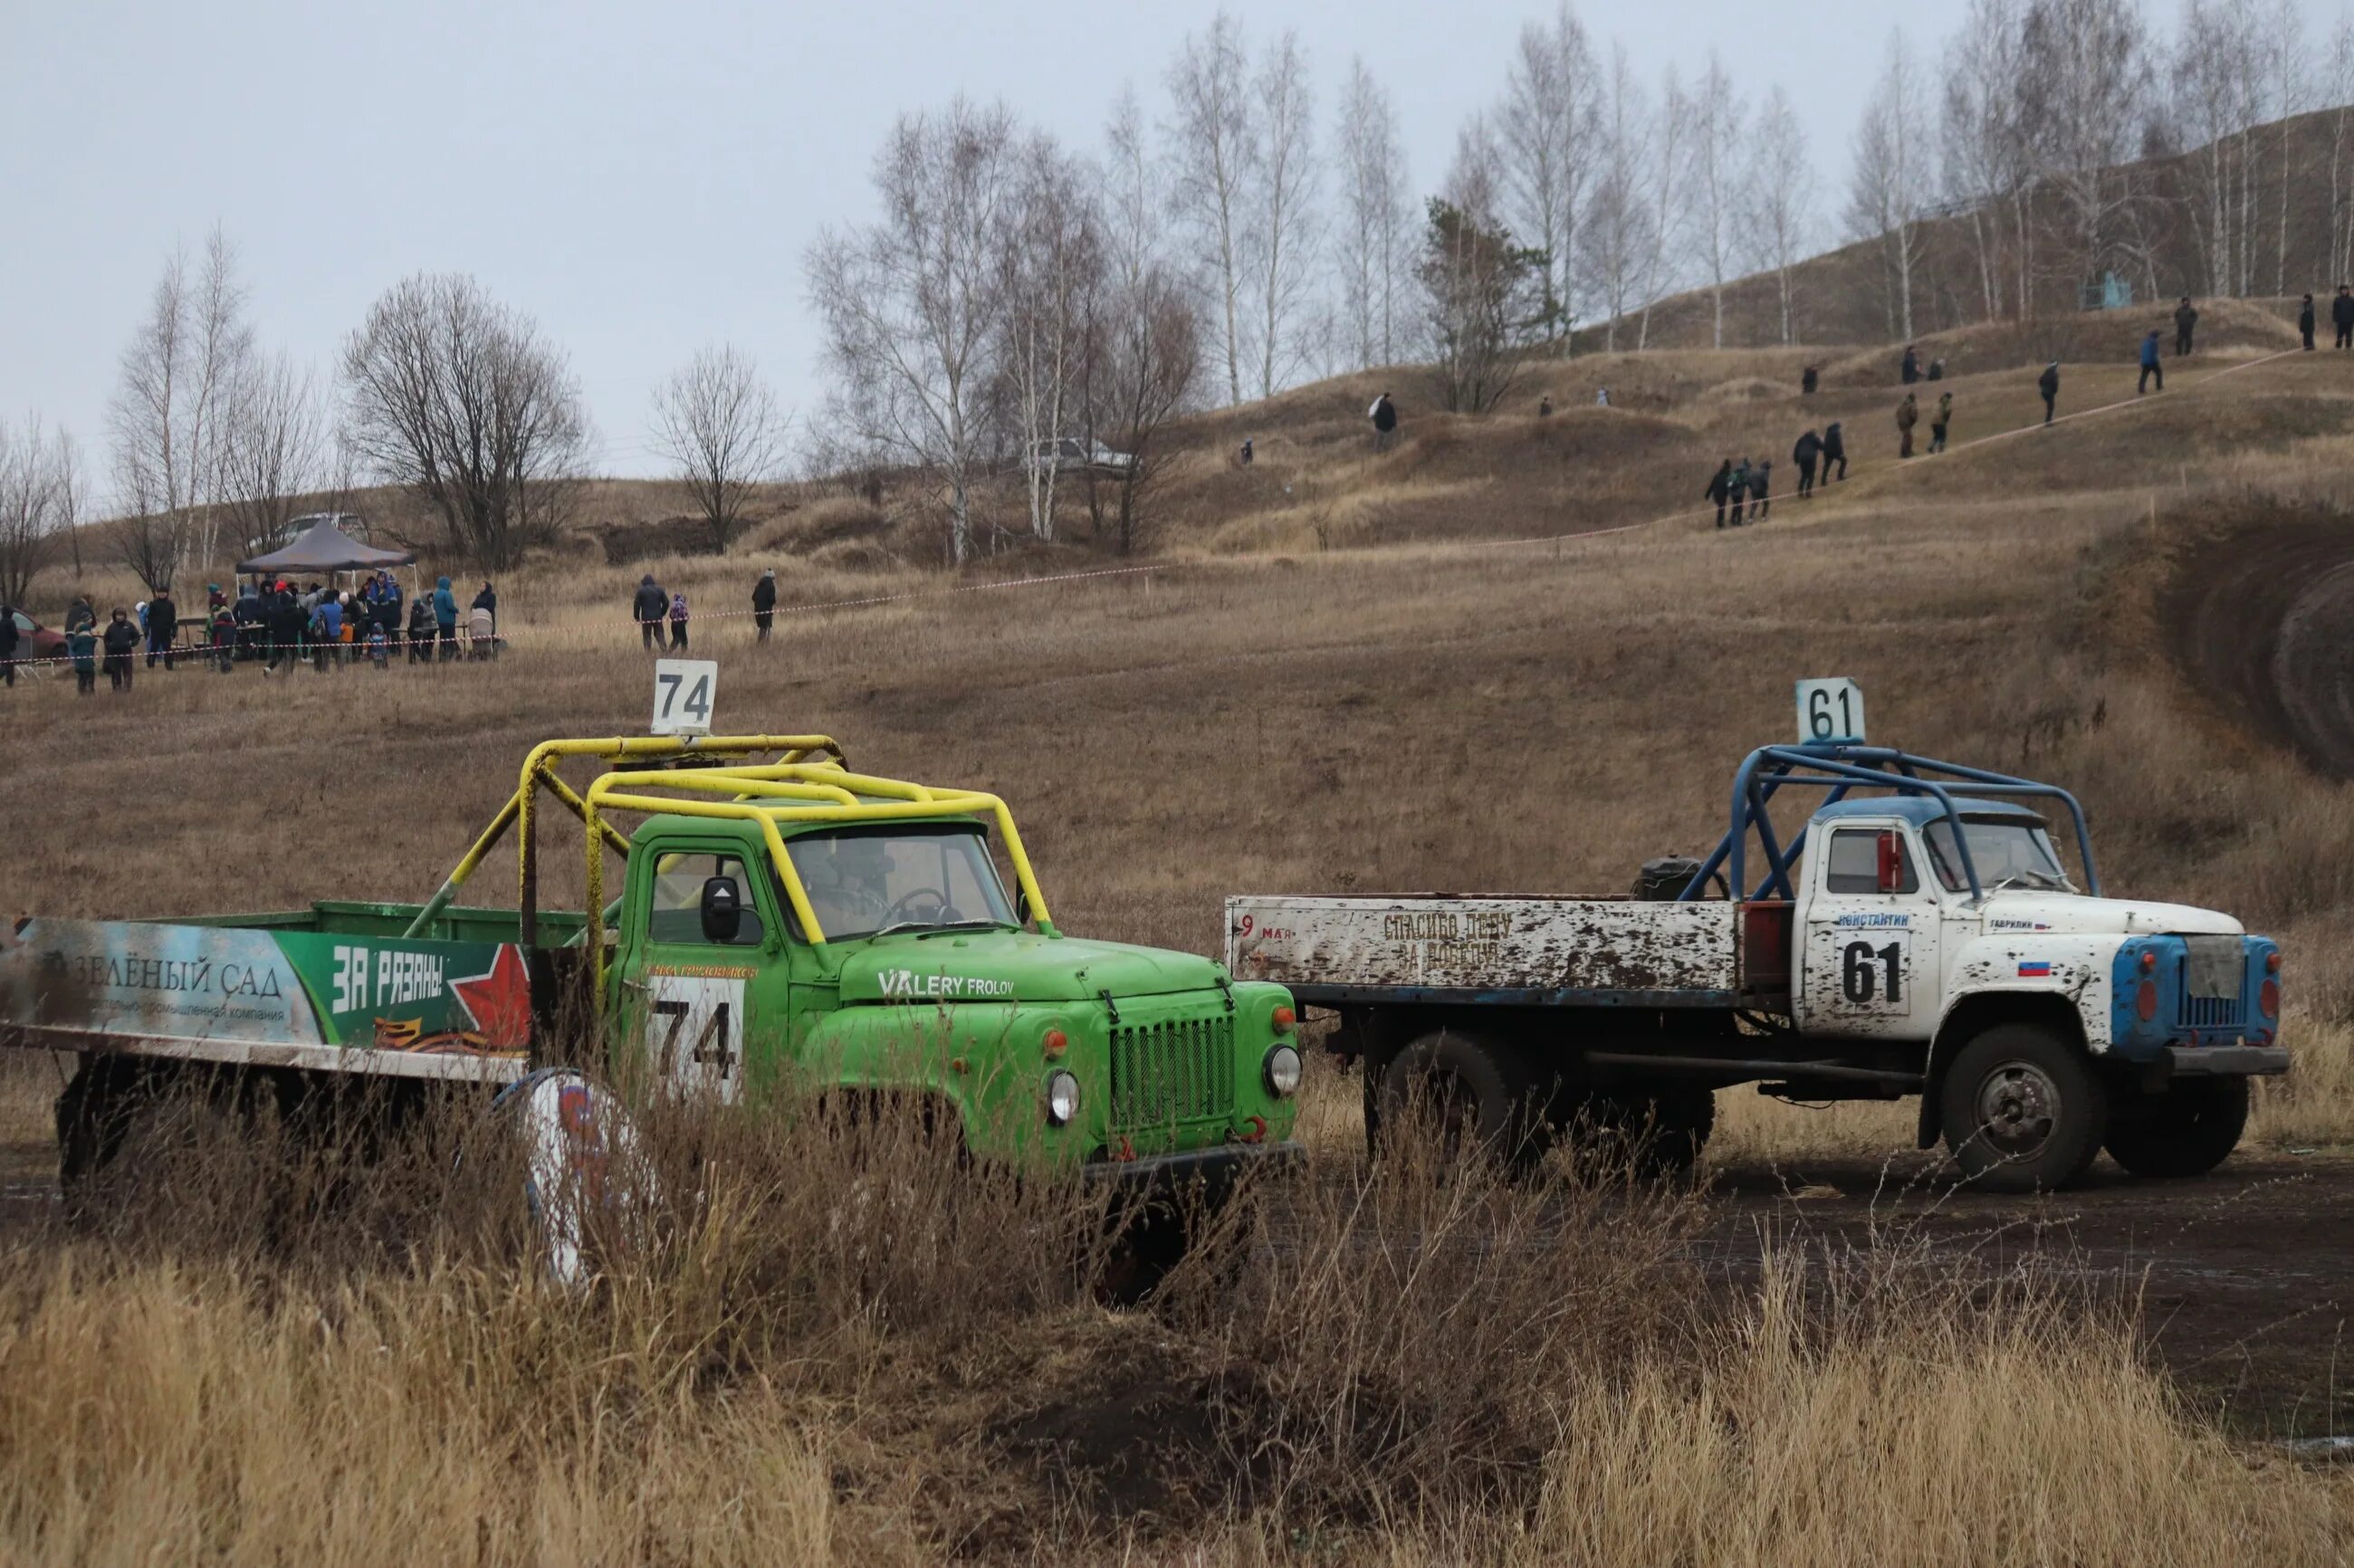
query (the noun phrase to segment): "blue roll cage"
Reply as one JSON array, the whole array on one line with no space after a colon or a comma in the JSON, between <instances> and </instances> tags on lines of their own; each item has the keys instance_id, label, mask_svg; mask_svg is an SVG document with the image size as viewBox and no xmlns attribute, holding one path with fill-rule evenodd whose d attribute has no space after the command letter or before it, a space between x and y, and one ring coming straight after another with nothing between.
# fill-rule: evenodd
<instances>
[{"instance_id":1,"label":"blue roll cage","mask_svg":"<svg viewBox=\"0 0 2354 1568\"><path fill-rule=\"evenodd\" d=\"M1949 783L1967 784L1972 795L2049 798L2065 805L2073 821L2089 891L2098 896L2100 886L2084 810L2073 794L2055 786L1926 758L1893 748L1837 743L1764 747L1751 753L1735 774L1728 832L1679 896L1681 902L1704 898L1707 882L1723 869L1735 898L1746 885L1746 849L1753 832L1768 865L1767 873L1748 899L1796 898L1790 874L1804 849L1808 829L1802 825L1787 848L1780 844L1766 807L1774 795L1784 788L1817 788L1828 790L1823 805L1838 802L1861 787L1937 800L1953 828L1955 842L1974 901L1985 896Z\"/></svg>"}]
</instances>

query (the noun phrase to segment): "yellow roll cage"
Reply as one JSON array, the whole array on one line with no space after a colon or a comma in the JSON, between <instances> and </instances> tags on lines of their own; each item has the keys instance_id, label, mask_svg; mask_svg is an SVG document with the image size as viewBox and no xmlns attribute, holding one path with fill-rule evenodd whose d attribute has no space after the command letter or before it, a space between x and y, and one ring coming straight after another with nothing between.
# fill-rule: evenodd
<instances>
[{"instance_id":1,"label":"yellow roll cage","mask_svg":"<svg viewBox=\"0 0 2354 1568\"><path fill-rule=\"evenodd\" d=\"M535 798L544 788L584 823L588 893L587 930L595 994L601 1011L604 973L604 850L610 848L627 858L631 842L606 819L609 812L657 813L757 823L791 912L811 946L827 940L785 845L779 824L864 823L960 815L991 815L997 822L1028 913L1043 929L1052 930L1050 916L1010 810L989 791L928 786L850 771L840 745L824 736L729 736L543 741L526 756L516 789L407 929L408 936L420 936L512 826L522 823L518 850L519 938L527 947L537 940ZM587 756L615 765L710 757L738 761L681 768L610 767L582 792L575 792L554 770L566 758ZM777 755L771 764L748 760L765 753Z\"/></svg>"}]
</instances>

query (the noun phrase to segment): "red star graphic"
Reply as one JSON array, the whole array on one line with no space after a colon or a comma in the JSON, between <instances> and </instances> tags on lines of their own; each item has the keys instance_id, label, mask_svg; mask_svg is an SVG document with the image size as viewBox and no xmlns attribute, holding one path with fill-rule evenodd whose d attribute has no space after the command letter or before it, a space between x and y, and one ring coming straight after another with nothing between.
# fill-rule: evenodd
<instances>
[{"instance_id":1,"label":"red star graphic","mask_svg":"<svg viewBox=\"0 0 2354 1568\"><path fill-rule=\"evenodd\" d=\"M493 1049L520 1050L529 1045L532 1012L528 971L518 946L501 944L490 969L482 975L451 980L451 990L471 1017L477 1031Z\"/></svg>"}]
</instances>

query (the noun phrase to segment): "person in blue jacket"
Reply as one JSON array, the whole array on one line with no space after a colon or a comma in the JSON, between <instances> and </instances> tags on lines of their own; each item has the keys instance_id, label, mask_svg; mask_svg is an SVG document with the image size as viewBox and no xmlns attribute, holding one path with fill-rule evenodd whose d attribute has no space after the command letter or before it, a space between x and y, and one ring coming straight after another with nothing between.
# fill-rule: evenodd
<instances>
[{"instance_id":1,"label":"person in blue jacket","mask_svg":"<svg viewBox=\"0 0 2354 1568\"><path fill-rule=\"evenodd\" d=\"M2158 391L2163 391L2163 372L2160 350L2160 330L2154 328L2147 333L2140 346L2139 366L2140 374L2137 383L2137 397L2148 390L2151 380L2155 376Z\"/></svg>"},{"instance_id":2,"label":"person in blue jacket","mask_svg":"<svg viewBox=\"0 0 2354 1568\"><path fill-rule=\"evenodd\" d=\"M439 577L433 596L433 607L440 644L436 656L444 659L459 658L457 633L459 611L449 577L445 575Z\"/></svg>"}]
</instances>

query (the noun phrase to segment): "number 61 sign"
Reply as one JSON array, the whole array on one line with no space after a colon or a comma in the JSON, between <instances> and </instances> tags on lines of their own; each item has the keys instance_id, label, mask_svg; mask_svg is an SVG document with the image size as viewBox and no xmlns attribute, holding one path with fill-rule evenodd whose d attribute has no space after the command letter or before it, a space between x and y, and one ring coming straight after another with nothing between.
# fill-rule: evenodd
<instances>
[{"instance_id":1,"label":"number 61 sign","mask_svg":"<svg viewBox=\"0 0 2354 1568\"><path fill-rule=\"evenodd\" d=\"M657 736L673 735L707 736L711 734L717 662L705 660L676 660L664 658L657 661L651 733Z\"/></svg>"},{"instance_id":2,"label":"number 61 sign","mask_svg":"<svg viewBox=\"0 0 2354 1568\"><path fill-rule=\"evenodd\" d=\"M1866 738L1864 703L1861 688L1848 677L1797 680L1796 689L1799 742L1803 744L1861 744Z\"/></svg>"}]
</instances>

